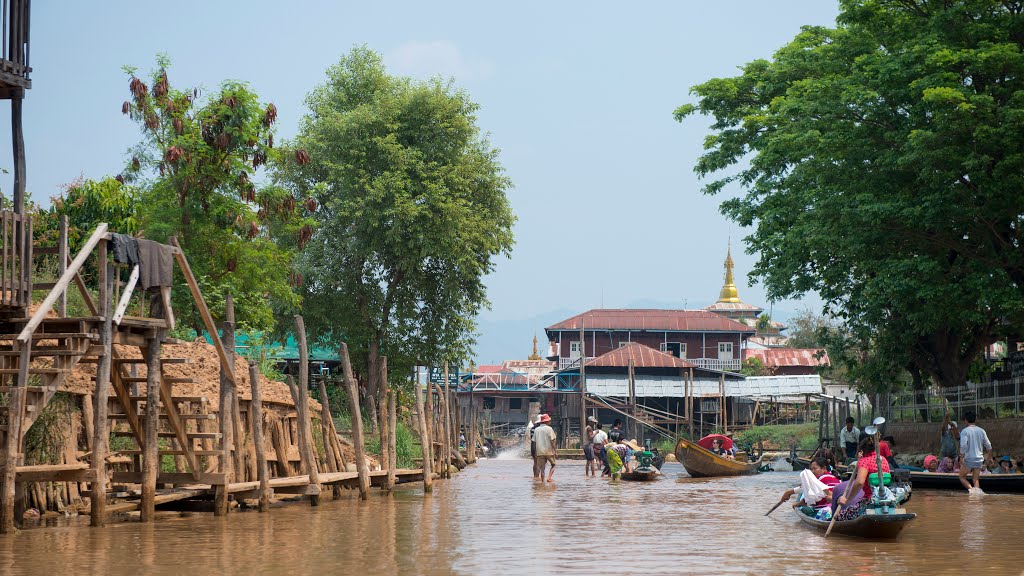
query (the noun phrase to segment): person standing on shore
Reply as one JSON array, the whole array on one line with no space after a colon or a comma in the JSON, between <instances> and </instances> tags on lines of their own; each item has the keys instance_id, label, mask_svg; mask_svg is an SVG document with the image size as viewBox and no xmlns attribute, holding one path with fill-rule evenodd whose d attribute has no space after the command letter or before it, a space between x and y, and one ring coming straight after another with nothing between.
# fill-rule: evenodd
<instances>
[{"instance_id":1,"label":"person standing on shore","mask_svg":"<svg viewBox=\"0 0 1024 576\"><path fill-rule=\"evenodd\" d=\"M973 411L968 411L963 415L968 424L960 433L960 452L963 458L963 462L960 469L960 480L964 487L972 494L984 494L979 485L979 479L983 466L992 460L990 454L992 446L986 432L975 424L976 416ZM973 487L967 482L966 478L969 471L972 475Z\"/></svg>"},{"instance_id":2,"label":"person standing on shore","mask_svg":"<svg viewBox=\"0 0 1024 576\"><path fill-rule=\"evenodd\" d=\"M597 422L596 418L590 415L587 419L587 425L584 431L583 439L583 449L585 460L585 476L596 475L596 468L593 441L595 434L594 426Z\"/></svg>"},{"instance_id":3,"label":"person standing on shore","mask_svg":"<svg viewBox=\"0 0 1024 576\"><path fill-rule=\"evenodd\" d=\"M595 476L598 469L602 470L602 477L604 474L604 469L606 466L605 449L608 439L608 434L602 429L603 425L599 422L594 423L595 429L592 447L594 455L594 464Z\"/></svg>"},{"instance_id":4,"label":"person standing on shore","mask_svg":"<svg viewBox=\"0 0 1024 576\"><path fill-rule=\"evenodd\" d=\"M856 427L854 418L851 416L846 418L845 427L842 428L839 435L839 444L843 447L847 462L851 459L856 458L860 432L860 430Z\"/></svg>"},{"instance_id":5,"label":"person standing on shore","mask_svg":"<svg viewBox=\"0 0 1024 576\"><path fill-rule=\"evenodd\" d=\"M554 430L549 424L552 418L547 414L542 414L540 418L540 424L534 428L534 438L536 447L535 466L539 473L539 478L544 479L545 469L550 464L550 469L547 474L546 482L552 482L553 471L556 465L555 455L556 456L555 448L557 436Z\"/></svg>"}]
</instances>

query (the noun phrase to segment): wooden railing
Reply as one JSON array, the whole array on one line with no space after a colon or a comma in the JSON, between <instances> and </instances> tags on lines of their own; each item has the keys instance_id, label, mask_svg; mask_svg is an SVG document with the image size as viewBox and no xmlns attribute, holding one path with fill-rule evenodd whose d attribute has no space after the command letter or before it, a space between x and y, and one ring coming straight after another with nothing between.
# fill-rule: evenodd
<instances>
[{"instance_id":1,"label":"wooden railing","mask_svg":"<svg viewBox=\"0 0 1024 576\"><path fill-rule=\"evenodd\" d=\"M0 233L3 237L0 241L0 306L17 308L26 307L31 303L32 282L31 265L25 265L32 262L32 218L9 211L0 211Z\"/></svg>"},{"instance_id":2,"label":"wooden railing","mask_svg":"<svg viewBox=\"0 0 1024 576\"><path fill-rule=\"evenodd\" d=\"M31 69L29 62L30 10L30 0L2 0L2 23L0 43L0 72L4 72L7 80L14 80L16 84L29 88L29 80Z\"/></svg>"}]
</instances>

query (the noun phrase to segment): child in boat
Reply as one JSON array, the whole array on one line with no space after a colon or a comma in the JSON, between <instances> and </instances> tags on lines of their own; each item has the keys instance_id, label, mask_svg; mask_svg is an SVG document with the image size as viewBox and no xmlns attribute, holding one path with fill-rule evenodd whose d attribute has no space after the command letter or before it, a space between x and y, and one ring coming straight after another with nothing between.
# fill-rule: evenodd
<instances>
[{"instance_id":1,"label":"child in boat","mask_svg":"<svg viewBox=\"0 0 1024 576\"><path fill-rule=\"evenodd\" d=\"M924 459L923 466L925 471L934 473L938 471L939 465L939 460L936 456L929 454Z\"/></svg>"},{"instance_id":2,"label":"child in boat","mask_svg":"<svg viewBox=\"0 0 1024 576\"><path fill-rule=\"evenodd\" d=\"M788 500L795 494L799 494L804 505L813 508L819 508L828 507L831 501L831 493L833 488L840 483L839 479L828 471L826 459L819 457L812 459L808 469L801 472L800 477L801 485L785 491L780 501L784 502Z\"/></svg>"}]
</instances>

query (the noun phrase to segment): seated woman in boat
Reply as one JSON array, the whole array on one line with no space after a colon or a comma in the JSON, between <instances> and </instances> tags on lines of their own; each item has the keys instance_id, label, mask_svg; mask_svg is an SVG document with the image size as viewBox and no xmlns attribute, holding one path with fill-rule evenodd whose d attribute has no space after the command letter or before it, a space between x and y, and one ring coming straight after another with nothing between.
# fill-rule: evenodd
<instances>
[{"instance_id":1,"label":"seated woman in boat","mask_svg":"<svg viewBox=\"0 0 1024 576\"><path fill-rule=\"evenodd\" d=\"M734 457L731 452L732 451L727 450L722 447L722 441L718 438L714 438L712 441L712 448L710 451L714 454L721 457L729 459L733 459Z\"/></svg>"},{"instance_id":2,"label":"seated woman in boat","mask_svg":"<svg viewBox=\"0 0 1024 576\"><path fill-rule=\"evenodd\" d=\"M937 468L937 472L942 473L958 473L960 468L959 457L943 457L940 462Z\"/></svg>"},{"instance_id":3,"label":"seated woman in boat","mask_svg":"<svg viewBox=\"0 0 1024 576\"><path fill-rule=\"evenodd\" d=\"M826 459L820 456L812 459L808 468L800 473L800 486L789 489L783 495L780 501L784 502L788 500L795 494L799 494L804 506L812 508L824 508L830 505L832 498L832 489L840 483L839 479L828 471Z\"/></svg>"},{"instance_id":4,"label":"seated woman in boat","mask_svg":"<svg viewBox=\"0 0 1024 576\"><path fill-rule=\"evenodd\" d=\"M925 471L934 473L938 471L939 465L939 461L937 457L930 454L925 457L923 465Z\"/></svg>"},{"instance_id":5,"label":"seated woman in boat","mask_svg":"<svg viewBox=\"0 0 1024 576\"><path fill-rule=\"evenodd\" d=\"M859 458L856 464L856 477L839 484L833 490L833 512L838 506L843 508L838 514L837 520L849 520L857 518L865 509L871 498L871 486L868 480L870 474L884 474L892 471L886 458L876 458L876 446L873 438L869 436L860 441L858 448ZM847 486L852 482L848 496L845 495ZM877 467L880 462L881 470Z\"/></svg>"},{"instance_id":6,"label":"seated woman in boat","mask_svg":"<svg viewBox=\"0 0 1024 576\"><path fill-rule=\"evenodd\" d=\"M622 443L621 433L613 429L609 435L609 442L605 447L608 466L610 471L610 475L613 479L617 479L624 470L626 465L626 460L630 452L628 446Z\"/></svg>"},{"instance_id":7,"label":"seated woman in boat","mask_svg":"<svg viewBox=\"0 0 1024 576\"><path fill-rule=\"evenodd\" d=\"M812 455L811 460L822 458L826 461L826 470L836 477L838 475L837 462L836 458L832 450L825 448L820 448Z\"/></svg>"}]
</instances>

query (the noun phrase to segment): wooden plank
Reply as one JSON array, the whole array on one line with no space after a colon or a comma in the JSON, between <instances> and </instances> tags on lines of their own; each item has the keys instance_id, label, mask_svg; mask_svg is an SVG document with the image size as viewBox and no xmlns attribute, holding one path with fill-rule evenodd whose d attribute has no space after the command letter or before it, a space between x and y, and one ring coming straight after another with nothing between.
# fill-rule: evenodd
<instances>
[{"instance_id":1,"label":"wooden plank","mask_svg":"<svg viewBox=\"0 0 1024 576\"><path fill-rule=\"evenodd\" d=\"M301 486L290 486L274 488L275 494L284 494L308 496L312 498L318 497L321 493L321 487L315 484L308 484Z\"/></svg>"},{"instance_id":2,"label":"wooden plank","mask_svg":"<svg viewBox=\"0 0 1024 576\"><path fill-rule=\"evenodd\" d=\"M72 469L47 471L43 470L32 471L24 470L26 468L37 468L35 467L19 467L17 473L17 482L73 482L80 483L84 482L89 483L95 478L94 471L90 469L88 464L83 463L84 467L76 467ZM54 465L57 467L64 465Z\"/></svg>"},{"instance_id":3,"label":"wooden plank","mask_svg":"<svg viewBox=\"0 0 1024 576\"><path fill-rule=\"evenodd\" d=\"M113 320L114 324L120 325L131 299L135 287L139 279L139 266L136 264L133 268L126 286L114 313Z\"/></svg>"},{"instance_id":4,"label":"wooden plank","mask_svg":"<svg viewBox=\"0 0 1024 576\"><path fill-rule=\"evenodd\" d=\"M293 486L301 486L308 485L310 482L309 475L302 475L298 476L295 476L269 479L269 483L270 487L275 490L279 488Z\"/></svg>"},{"instance_id":5,"label":"wooden plank","mask_svg":"<svg viewBox=\"0 0 1024 576\"><path fill-rule=\"evenodd\" d=\"M124 384L119 370L112 370L110 378L112 387L119 402L125 411L124 418L128 423L132 434L139 446L145 445L145 431L137 413L137 404L132 402L129 391Z\"/></svg>"},{"instance_id":6,"label":"wooden plank","mask_svg":"<svg viewBox=\"0 0 1024 576\"><path fill-rule=\"evenodd\" d=\"M158 475L157 484L188 485L200 484L211 485L227 485L226 477L222 474L218 473L203 473L197 482L191 473L162 472ZM116 471L112 473L112 481L121 484L137 484L142 482L142 472L126 471Z\"/></svg>"},{"instance_id":7,"label":"wooden plank","mask_svg":"<svg viewBox=\"0 0 1024 576\"><path fill-rule=\"evenodd\" d=\"M19 341L27 341L35 330L50 311L59 297L59 293L65 291L75 275L81 268L93 250L107 232L107 223L101 223L83 246L71 264L58 281L56 287L49 293L18 336ZM106 260L104 254L102 260Z\"/></svg>"},{"instance_id":8,"label":"wooden plank","mask_svg":"<svg viewBox=\"0 0 1024 576\"><path fill-rule=\"evenodd\" d=\"M156 495L153 500L154 506L176 501L193 498L209 494L210 488L184 488L182 489L176 489Z\"/></svg>"},{"instance_id":9,"label":"wooden plank","mask_svg":"<svg viewBox=\"0 0 1024 576\"><path fill-rule=\"evenodd\" d=\"M185 448L185 459L196 481L201 471L195 454L191 449L191 444L188 440L187 431L183 422L184 418L179 414L177 405L174 401L171 386L163 376L161 369L154 361L151 365L159 380L158 386L161 399L164 405L164 410L167 421L178 442L179 446Z\"/></svg>"},{"instance_id":10,"label":"wooden plank","mask_svg":"<svg viewBox=\"0 0 1024 576\"><path fill-rule=\"evenodd\" d=\"M149 339L149 344L145 350L147 361L146 411L144 441L142 445L144 449L141 513L141 522L152 521L155 513L156 479L159 472L161 458L158 452L158 413L159 408L157 399L160 394L160 370L159 365L160 343L159 339L154 337ZM138 266L134 269L137 277Z\"/></svg>"},{"instance_id":11,"label":"wooden plank","mask_svg":"<svg viewBox=\"0 0 1024 576\"><path fill-rule=\"evenodd\" d=\"M309 412L308 393L308 351L306 343L306 334L303 317L299 315L294 315L295 336L299 353L299 380L296 403L298 415L299 441L300 454L305 462L305 468L309 475L310 483L317 486L317 494L312 496L310 502L312 506L319 506L319 495L318 463L314 451L314 445L311 428L311 420Z\"/></svg>"},{"instance_id":12,"label":"wooden plank","mask_svg":"<svg viewBox=\"0 0 1024 576\"><path fill-rule=\"evenodd\" d=\"M204 298L176 237L171 237L171 245L177 249L174 256L190 289L205 326L213 341L220 360L227 370L233 383L237 383L234 372L234 367L229 364L227 354Z\"/></svg>"}]
</instances>

